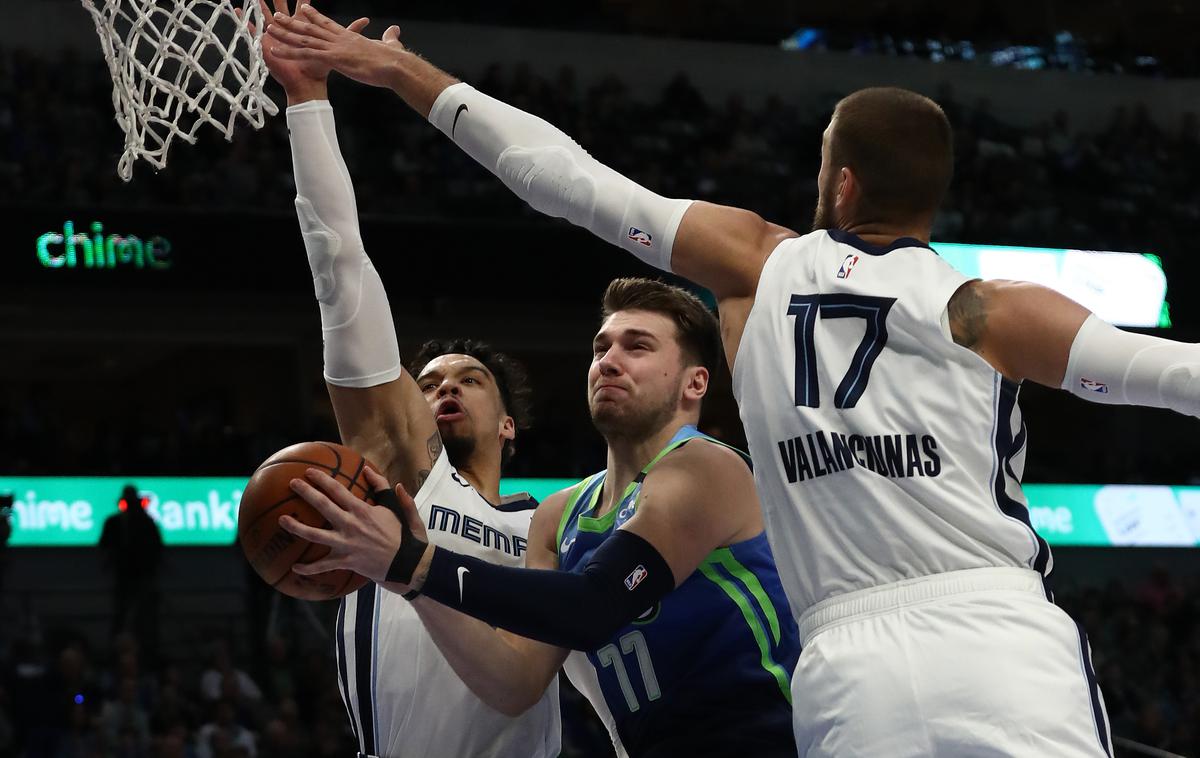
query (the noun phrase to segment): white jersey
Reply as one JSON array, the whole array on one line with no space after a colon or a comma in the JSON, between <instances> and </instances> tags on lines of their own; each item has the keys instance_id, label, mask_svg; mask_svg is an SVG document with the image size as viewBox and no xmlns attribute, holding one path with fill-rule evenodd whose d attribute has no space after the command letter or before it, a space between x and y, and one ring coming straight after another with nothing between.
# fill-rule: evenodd
<instances>
[{"instance_id":1,"label":"white jersey","mask_svg":"<svg viewBox=\"0 0 1200 758\"><path fill-rule=\"evenodd\" d=\"M1048 574L1051 565L1048 547L1033 531L1021 486L1026 434L1017 403L1018 385L1002 377L981 356L952 342L946 310L949 298L967 279L921 242L903 238L888 248L875 248L849 232L819 231L782 242L766 261L735 361L733 385L755 466L755 478L776 563L794 613L799 614L820 600L844 593L943 572L982 567L1024 567Z\"/></svg>"},{"instance_id":2,"label":"white jersey","mask_svg":"<svg viewBox=\"0 0 1200 758\"><path fill-rule=\"evenodd\" d=\"M557 679L553 681L537 704L519 717L511 718L493 710L472 693L447 662L409 603L399 596L370 584L343 599L337 618L337 658L340 688L362 755L398 758L418 755L433 758L553 758L559 754L561 735ZM523 566L529 526L536 503L527 495L506 498L499 508L491 505L451 466L444 450L414 500L433 544L512 568Z\"/></svg>"}]
</instances>

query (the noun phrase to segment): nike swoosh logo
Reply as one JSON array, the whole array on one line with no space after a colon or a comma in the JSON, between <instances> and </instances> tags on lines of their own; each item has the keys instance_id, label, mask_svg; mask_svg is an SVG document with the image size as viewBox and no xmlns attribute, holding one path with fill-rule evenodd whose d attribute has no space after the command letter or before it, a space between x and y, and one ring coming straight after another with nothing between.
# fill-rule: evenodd
<instances>
[{"instance_id":1,"label":"nike swoosh logo","mask_svg":"<svg viewBox=\"0 0 1200 758\"><path fill-rule=\"evenodd\" d=\"M458 108L455 115L452 125L452 140L454 135L454 134L459 117L465 112L469 110L467 104L461 104Z\"/></svg>"},{"instance_id":2,"label":"nike swoosh logo","mask_svg":"<svg viewBox=\"0 0 1200 758\"><path fill-rule=\"evenodd\" d=\"M460 603L463 602L463 592L464 576L470 571L467 567L460 566L457 570L459 588L460 598Z\"/></svg>"}]
</instances>

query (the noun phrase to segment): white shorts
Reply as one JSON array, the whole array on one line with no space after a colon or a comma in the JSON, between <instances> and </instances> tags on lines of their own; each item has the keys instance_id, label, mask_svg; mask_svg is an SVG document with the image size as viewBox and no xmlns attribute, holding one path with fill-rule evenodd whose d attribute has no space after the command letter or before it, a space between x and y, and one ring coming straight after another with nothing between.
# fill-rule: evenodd
<instances>
[{"instance_id":1,"label":"white shorts","mask_svg":"<svg viewBox=\"0 0 1200 758\"><path fill-rule=\"evenodd\" d=\"M1052 756L1056 758L1111 756L1108 723L1083 630L1062 610L1047 600L1039 573L1019 568L984 568L941 574L841 595L814 605L799 618L802 649L792 682L795 733L800 756L953 756Z\"/></svg>"}]
</instances>

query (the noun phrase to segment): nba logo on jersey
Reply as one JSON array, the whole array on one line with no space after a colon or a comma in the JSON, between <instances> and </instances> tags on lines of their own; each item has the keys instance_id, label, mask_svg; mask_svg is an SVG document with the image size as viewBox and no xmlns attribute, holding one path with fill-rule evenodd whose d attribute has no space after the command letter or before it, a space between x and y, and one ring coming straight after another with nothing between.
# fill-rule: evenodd
<instances>
[{"instance_id":1,"label":"nba logo on jersey","mask_svg":"<svg viewBox=\"0 0 1200 758\"><path fill-rule=\"evenodd\" d=\"M1085 390L1099 394L1109 394L1109 389L1107 384L1097 381L1081 377L1080 380L1081 388Z\"/></svg>"},{"instance_id":2,"label":"nba logo on jersey","mask_svg":"<svg viewBox=\"0 0 1200 758\"><path fill-rule=\"evenodd\" d=\"M847 279L850 275L853 268L859 260L859 256L852 254L846 256L839 269L836 275L837 279Z\"/></svg>"},{"instance_id":3,"label":"nba logo on jersey","mask_svg":"<svg viewBox=\"0 0 1200 758\"><path fill-rule=\"evenodd\" d=\"M643 581L648 574L648 572L643 565L640 564L625 578L624 583L628 590L632 591Z\"/></svg>"},{"instance_id":4,"label":"nba logo on jersey","mask_svg":"<svg viewBox=\"0 0 1200 758\"><path fill-rule=\"evenodd\" d=\"M628 238L633 241L645 246L651 246L652 240L652 235L635 227L630 227L628 233Z\"/></svg>"}]
</instances>

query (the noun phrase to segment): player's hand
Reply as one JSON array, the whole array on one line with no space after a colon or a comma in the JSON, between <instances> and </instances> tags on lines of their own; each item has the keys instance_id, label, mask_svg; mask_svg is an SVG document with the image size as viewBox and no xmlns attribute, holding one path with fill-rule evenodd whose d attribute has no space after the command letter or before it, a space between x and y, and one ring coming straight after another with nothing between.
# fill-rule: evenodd
<instances>
[{"instance_id":1,"label":"player's hand","mask_svg":"<svg viewBox=\"0 0 1200 758\"><path fill-rule=\"evenodd\" d=\"M309 468L304 479L293 479L290 483L291 489L317 510L330 523L326 529L308 526L287 515L281 516L278 522L282 528L295 535L311 542L328 546L330 551L325 557L309 563L293 565L293 572L307 576L338 569L348 569L379 583L383 582L400 544L404 529L401 519L419 526L421 539L425 537L423 525L408 494L402 494L402 513L398 515L388 507L373 505L357 497L340 483L320 470ZM385 478L367 469L368 484L373 488L385 488L389 486ZM405 498L411 511L403 508ZM402 488L397 488L397 495L403 493Z\"/></svg>"},{"instance_id":2,"label":"player's hand","mask_svg":"<svg viewBox=\"0 0 1200 758\"><path fill-rule=\"evenodd\" d=\"M275 54L274 45L269 37L264 37L262 48L264 61L273 78L284 87L290 105L309 100L327 98L326 82L331 68L316 61L302 61L284 58ZM258 0L264 24L264 32L269 32L274 20L273 12L292 18L289 9L289 0L271 0L272 9L265 0ZM360 18L350 25L349 30L360 31L369 23L368 18ZM296 12L309 5L313 0L297 0ZM244 19L252 34L256 27L250 20ZM244 18L240 8L233 11L240 18Z\"/></svg>"},{"instance_id":3,"label":"player's hand","mask_svg":"<svg viewBox=\"0 0 1200 758\"><path fill-rule=\"evenodd\" d=\"M264 43L264 49L270 46L272 57L300 64L335 70L348 77L368 85L391 88L393 78L397 72L395 64L396 55L407 51L399 40L400 28L394 25L388 28L379 40L370 39L359 33L365 25L366 19L360 19L348 27L343 27L316 10L307 2L301 2L294 15L276 13L267 29L270 41Z\"/></svg>"}]
</instances>

